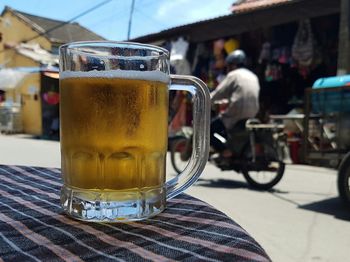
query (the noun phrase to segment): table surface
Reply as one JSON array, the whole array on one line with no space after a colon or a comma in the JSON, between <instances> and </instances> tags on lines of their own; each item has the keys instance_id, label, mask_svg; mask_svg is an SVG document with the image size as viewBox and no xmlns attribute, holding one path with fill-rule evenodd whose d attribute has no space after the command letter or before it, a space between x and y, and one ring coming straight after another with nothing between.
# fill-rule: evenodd
<instances>
[{"instance_id":1,"label":"table surface","mask_svg":"<svg viewBox=\"0 0 350 262\"><path fill-rule=\"evenodd\" d=\"M60 207L59 198L61 183L60 170L47 168L0 165L0 261L113 261L270 261L262 247L241 227L225 215L206 203L185 194L180 195L168 201L166 210L157 216L141 222L107 224L103 223L88 223L75 220L65 215Z\"/></svg>"}]
</instances>

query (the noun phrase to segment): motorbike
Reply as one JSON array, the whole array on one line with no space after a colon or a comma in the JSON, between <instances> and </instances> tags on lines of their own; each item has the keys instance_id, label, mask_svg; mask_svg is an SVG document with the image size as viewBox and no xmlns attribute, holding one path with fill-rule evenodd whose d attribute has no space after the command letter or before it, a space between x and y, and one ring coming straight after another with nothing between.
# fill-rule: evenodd
<instances>
[{"instance_id":1,"label":"motorbike","mask_svg":"<svg viewBox=\"0 0 350 262\"><path fill-rule=\"evenodd\" d=\"M223 137L219 134L214 135L232 151L232 156L224 161L220 154L214 150L210 150L209 161L223 171L234 171L237 173L241 173L252 188L260 190L269 190L279 182L283 176L285 168L284 158L288 149L287 144L287 138L284 132L284 126L280 124L262 124L258 119L249 119L245 121L245 128L240 132L236 132L232 134L228 134L227 138ZM192 152L192 143L193 133L191 127L183 127L180 134L172 138L170 145L170 151L171 163L175 171L179 173L183 171L187 164Z\"/></svg>"}]
</instances>

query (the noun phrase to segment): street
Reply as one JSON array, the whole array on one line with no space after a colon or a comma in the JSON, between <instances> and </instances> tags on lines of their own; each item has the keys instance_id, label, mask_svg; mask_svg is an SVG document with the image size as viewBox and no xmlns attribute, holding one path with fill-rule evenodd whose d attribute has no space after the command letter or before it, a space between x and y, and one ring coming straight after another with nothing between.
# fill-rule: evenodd
<instances>
[{"instance_id":1,"label":"street","mask_svg":"<svg viewBox=\"0 0 350 262\"><path fill-rule=\"evenodd\" d=\"M232 172L221 172L212 165L208 165L204 173L195 186L187 192L209 203L228 215L245 228L263 246L274 261L345 261L349 259L348 248L350 244L350 209L346 209L338 198L336 187L336 172L328 169L300 165L296 166L287 166L285 175L280 183L276 186L272 192L259 192L250 190L242 177Z\"/></svg>"},{"instance_id":2,"label":"street","mask_svg":"<svg viewBox=\"0 0 350 262\"><path fill-rule=\"evenodd\" d=\"M231 172L222 172L209 163L198 182L185 192L210 204L232 218L250 233L265 249L273 261L348 261L350 257L348 249L350 245L350 208L346 208L339 199L336 187L336 171L330 169L300 165L288 165L282 181L270 192L260 192L249 189L242 176ZM60 160L59 143L49 141L32 139L24 136L10 136L0 135L0 164L23 165L31 165L47 167L60 167ZM175 174L168 160L167 171L170 177Z\"/></svg>"}]
</instances>

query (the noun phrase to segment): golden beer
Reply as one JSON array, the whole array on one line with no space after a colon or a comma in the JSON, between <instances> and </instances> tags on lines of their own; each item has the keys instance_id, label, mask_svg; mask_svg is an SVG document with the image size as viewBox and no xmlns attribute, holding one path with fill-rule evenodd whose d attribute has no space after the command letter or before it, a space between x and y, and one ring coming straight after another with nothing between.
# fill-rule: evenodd
<instances>
[{"instance_id":1,"label":"golden beer","mask_svg":"<svg viewBox=\"0 0 350 262\"><path fill-rule=\"evenodd\" d=\"M162 187L165 180L165 160L167 148L168 93L168 83L154 79L137 79L100 76L95 71L95 75L85 76L66 76L60 79L60 101L62 172L65 186L78 190L86 190L100 193L118 191L134 192Z\"/></svg>"}]
</instances>

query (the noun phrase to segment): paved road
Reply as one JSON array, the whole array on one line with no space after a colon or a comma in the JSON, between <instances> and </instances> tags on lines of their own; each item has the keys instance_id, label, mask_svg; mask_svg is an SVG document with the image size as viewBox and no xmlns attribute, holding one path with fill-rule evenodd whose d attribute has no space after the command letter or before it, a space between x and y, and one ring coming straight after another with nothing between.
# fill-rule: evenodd
<instances>
[{"instance_id":1,"label":"paved road","mask_svg":"<svg viewBox=\"0 0 350 262\"><path fill-rule=\"evenodd\" d=\"M220 172L214 166L208 165L204 173L198 183L188 191L192 195L200 198L213 205L234 219L260 242L274 261L350 261L350 208L346 209L339 200L336 189L336 172L328 169L305 166L288 166L283 180L276 186L272 192L258 192L249 189L241 176L231 172Z\"/></svg>"},{"instance_id":2,"label":"paved road","mask_svg":"<svg viewBox=\"0 0 350 262\"><path fill-rule=\"evenodd\" d=\"M305 166L300 165L287 167L285 176L272 192L259 192L249 189L241 176L232 172L221 172L215 167L209 164L198 182L186 192L205 201L206 201L231 217L241 225L263 246L274 261L281 261L285 262L294 261L350 261L350 209L345 208L338 198L336 188L336 172L329 169ZM12 164L33 165L49 167L60 167L59 143L55 142L29 139L17 136L0 136L0 164ZM168 172L171 176L175 173L168 164Z\"/></svg>"}]
</instances>

